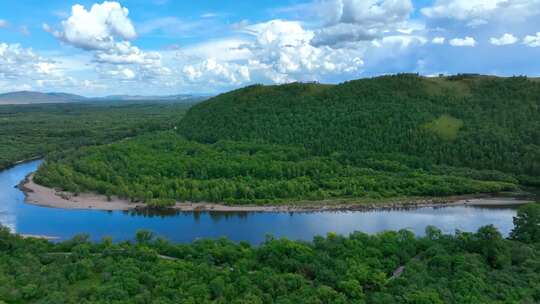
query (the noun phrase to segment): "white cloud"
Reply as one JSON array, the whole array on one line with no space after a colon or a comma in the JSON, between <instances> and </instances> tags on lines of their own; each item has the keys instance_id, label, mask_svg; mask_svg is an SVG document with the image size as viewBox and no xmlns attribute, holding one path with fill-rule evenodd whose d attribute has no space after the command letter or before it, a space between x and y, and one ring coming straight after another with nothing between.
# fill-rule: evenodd
<instances>
[{"instance_id":1,"label":"white cloud","mask_svg":"<svg viewBox=\"0 0 540 304\"><path fill-rule=\"evenodd\" d=\"M324 23L324 26L315 32L316 36L312 43L315 45L327 45L334 46L344 43L348 43L357 41L372 40L386 32L391 31L408 31L406 23L413 11L413 6L410 0L325 0L318 2L317 7L318 14Z\"/></svg>"},{"instance_id":2,"label":"white cloud","mask_svg":"<svg viewBox=\"0 0 540 304\"><path fill-rule=\"evenodd\" d=\"M477 45L477 43L475 39L471 37L468 36L464 38L455 38L450 40L449 43L451 46L460 47L473 47Z\"/></svg>"},{"instance_id":3,"label":"white cloud","mask_svg":"<svg viewBox=\"0 0 540 304\"><path fill-rule=\"evenodd\" d=\"M518 40L518 38L511 34L507 33L505 33L500 37L498 38L494 37L490 38L490 43L497 46L511 45L516 43Z\"/></svg>"},{"instance_id":4,"label":"white cloud","mask_svg":"<svg viewBox=\"0 0 540 304\"><path fill-rule=\"evenodd\" d=\"M95 57L97 61L102 63L121 64L151 64L156 61L160 60L160 54L156 52L145 52L141 51L138 47L132 46L130 42L124 41L115 44L114 48L102 51L97 51Z\"/></svg>"},{"instance_id":5,"label":"white cloud","mask_svg":"<svg viewBox=\"0 0 540 304\"><path fill-rule=\"evenodd\" d=\"M386 44L390 45L394 45L397 46L402 49L406 49L414 45L418 46L419 45L423 45L427 43L427 39L421 36L401 35L395 35L391 36L388 36L384 37L380 40L381 44L380 45Z\"/></svg>"},{"instance_id":6,"label":"white cloud","mask_svg":"<svg viewBox=\"0 0 540 304\"><path fill-rule=\"evenodd\" d=\"M10 25L9 24L6 20L0 19L0 28L6 28Z\"/></svg>"},{"instance_id":7,"label":"white cloud","mask_svg":"<svg viewBox=\"0 0 540 304\"><path fill-rule=\"evenodd\" d=\"M312 79L328 73L357 73L363 65L361 54L358 50L344 49L335 49L325 46L317 47L312 45L311 41L314 37L314 32L304 29L299 22L273 20L269 22L257 24L248 28L256 38L254 42L246 47L250 49L254 56L251 63L266 70L270 69L271 73L267 71L267 75L271 75L274 81L279 82L283 79L287 78L291 80L306 80L306 77Z\"/></svg>"},{"instance_id":8,"label":"white cloud","mask_svg":"<svg viewBox=\"0 0 540 304\"><path fill-rule=\"evenodd\" d=\"M207 82L207 84L224 86L237 85L251 81L250 72L247 66L225 62L218 62L213 58L209 58L198 64L185 66L182 71L190 82L198 82L202 81Z\"/></svg>"},{"instance_id":9,"label":"white cloud","mask_svg":"<svg viewBox=\"0 0 540 304\"><path fill-rule=\"evenodd\" d=\"M325 19L327 23L331 25L341 23L359 24L368 27L380 27L389 24L394 24L402 22L408 19L413 10L413 6L410 0L325 0L320 3L320 13Z\"/></svg>"},{"instance_id":10,"label":"white cloud","mask_svg":"<svg viewBox=\"0 0 540 304\"><path fill-rule=\"evenodd\" d=\"M43 25L44 30L51 33L60 40L75 47L91 52L94 56L95 69L104 78L117 78L123 81L132 80L156 80L161 77L170 75L172 70L162 65L162 55L157 52L146 52L131 44L130 40L136 38L137 34L131 21L128 17L129 13L128 9L123 7L117 2L104 2L100 4L94 4L89 11L80 5L73 5L70 17L62 22L62 31L55 30L47 24Z\"/></svg>"},{"instance_id":11,"label":"white cloud","mask_svg":"<svg viewBox=\"0 0 540 304\"><path fill-rule=\"evenodd\" d=\"M122 80L144 80L159 81L160 78L171 75L171 70L162 64L162 55L157 52L146 52L142 51L137 47L131 45L128 41L115 43L115 48L103 51L97 51L93 60L99 64L97 71L106 76L116 77Z\"/></svg>"},{"instance_id":12,"label":"white cloud","mask_svg":"<svg viewBox=\"0 0 540 304\"><path fill-rule=\"evenodd\" d=\"M303 28L299 22L278 20L274 20L267 22L246 26L242 31L251 37L245 39L231 38L199 45L189 48L182 48L176 52L176 60L183 66L181 71L186 81L191 84L211 85L227 87L255 82L268 82L281 83L295 81L320 80L327 76L357 74L363 65L362 51L357 49L334 49L327 46L316 47L310 43L314 36L314 32Z\"/></svg>"},{"instance_id":13,"label":"white cloud","mask_svg":"<svg viewBox=\"0 0 540 304\"><path fill-rule=\"evenodd\" d=\"M426 7L421 9L422 14L429 18L438 19L453 19L463 21L468 21L467 25L474 27L487 24L489 20L496 19L503 20L507 23L518 22L522 22L533 16L540 14L540 0L437 0L432 6Z\"/></svg>"},{"instance_id":14,"label":"white cloud","mask_svg":"<svg viewBox=\"0 0 540 304\"><path fill-rule=\"evenodd\" d=\"M427 7L421 9L422 14L430 18L451 18L461 20L484 18L497 8L499 3L505 1L503 0L437 0L433 6Z\"/></svg>"},{"instance_id":15,"label":"white cloud","mask_svg":"<svg viewBox=\"0 0 540 304\"><path fill-rule=\"evenodd\" d=\"M29 89L46 86L50 87L63 87L73 85L74 79L65 75L60 63L54 60L38 55L31 49L22 47L18 44L14 44L0 43L0 90L8 91L11 90L17 90L22 88Z\"/></svg>"},{"instance_id":16,"label":"white cloud","mask_svg":"<svg viewBox=\"0 0 540 304\"><path fill-rule=\"evenodd\" d=\"M60 72L56 67L56 63L52 61L37 55L30 49L24 48L17 44L12 44L0 43L0 78L9 79L27 78L34 79L38 79L41 77L56 76L60 74Z\"/></svg>"},{"instance_id":17,"label":"white cloud","mask_svg":"<svg viewBox=\"0 0 540 304\"><path fill-rule=\"evenodd\" d=\"M185 60L205 58L214 58L219 61L231 61L246 60L250 59L252 54L250 50L243 47L251 43L251 39L232 37L234 38L226 38L218 40L210 40L202 43L181 47L174 48L176 57Z\"/></svg>"},{"instance_id":18,"label":"white cloud","mask_svg":"<svg viewBox=\"0 0 540 304\"><path fill-rule=\"evenodd\" d=\"M443 37L435 37L432 39L432 43L434 44L438 44L441 45L445 43L446 39Z\"/></svg>"},{"instance_id":19,"label":"white cloud","mask_svg":"<svg viewBox=\"0 0 540 304\"><path fill-rule=\"evenodd\" d=\"M117 76L121 79L128 80L134 79L136 76L135 72L132 70L128 68L119 68L121 69L113 70L109 70L108 73L113 76Z\"/></svg>"},{"instance_id":20,"label":"white cloud","mask_svg":"<svg viewBox=\"0 0 540 304\"><path fill-rule=\"evenodd\" d=\"M536 35L532 36L533 35L528 35L523 39L523 43L528 46L531 47L540 47L540 32L537 32Z\"/></svg>"},{"instance_id":21,"label":"white cloud","mask_svg":"<svg viewBox=\"0 0 540 304\"><path fill-rule=\"evenodd\" d=\"M87 11L83 5L73 5L70 17L62 22L62 31L54 30L48 25L44 23L44 29L50 32L57 38L69 44L79 48L91 50L102 50L114 47L115 39L126 40L130 40L136 37L135 29L131 21L128 17L129 12L127 8L122 7L118 2L110 2L106 1L101 4L95 4Z\"/></svg>"}]
</instances>

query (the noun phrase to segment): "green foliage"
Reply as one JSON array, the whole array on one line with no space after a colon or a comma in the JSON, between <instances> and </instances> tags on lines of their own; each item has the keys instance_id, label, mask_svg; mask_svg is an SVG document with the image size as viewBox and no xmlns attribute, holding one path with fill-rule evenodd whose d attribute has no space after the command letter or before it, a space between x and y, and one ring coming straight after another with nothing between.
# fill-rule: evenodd
<instances>
[{"instance_id":1,"label":"green foliage","mask_svg":"<svg viewBox=\"0 0 540 304\"><path fill-rule=\"evenodd\" d=\"M372 235L356 232L347 237L330 234L326 237L316 237L311 243L271 238L257 247L244 242L234 243L225 239L199 240L189 244L172 244L147 231L138 231L135 242L111 243L109 239L101 243L90 243L84 235L59 243L23 238L11 234L4 227L0 229L0 303L261 303L393 303L400 304L419 303L537 303L540 295L540 252L538 246L503 239L497 230L490 226L481 228L477 233L458 233L454 235L444 235L432 227L428 236L419 238L404 230L395 232L390 231ZM496 263L492 261L505 261L508 253L524 252L511 262ZM391 276L400 265L405 268L400 276Z\"/></svg>"},{"instance_id":2,"label":"green foliage","mask_svg":"<svg viewBox=\"0 0 540 304\"><path fill-rule=\"evenodd\" d=\"M49 153L55 151L75 148L83 146L103 144L153 131L171 129L176 126L184 112L190 105L182 104L166 104L146 103L134 104L97 103L93 104L59 104L0 106L0 170L12 165L16 162L32 158L43 157Z\"/></svg>"},{"instance_id":3,"label":"green foliage","mask_svg":"<svg viewBox=\"0 0 540 304\"><path fill-rule=\"evenodd\" d=\"M341 199L373 199L413 196L435 196L513 190L518 182L507 177L473 170L460 170L453 168L439 168L440 173L411 168L402 162L369 158L351 164L339 154L324 156L314 156L303 147L223 141L212 144L202 144L185 140L173 132L162 132L135 138L104 146L84 148L78 151L51 155L35 175L35 182L73 192L83 192L94 191L108 196L114 195L134 201L142 201L155 208L173 206L176 201L244 203L257 203L261 204L300 201L317 201Z\"/></svg>"},{"instance_id":4,"label":"green foliage","mask_svg":"<svg viewBox=\"0 0 540 304\"><path fill-rule=\"evenodd\" d=\"M480 170L496 170L516 175L524 175L519 179L533 182L540 174L540 83L521 77L503 78L468 75L432 79L408 74L350 81L336 86L324 86L298 83L279 86L253 86L220 95L190 109L181 123L179 132L189 139L210 143L222 140L254 141L283 144L300 144L316 155L328 155L339 151L353 162L374 154L380 159L384 154L413 156L418 159L416 166L426 168L433 164L472 168Z\"/></svg>"},{"instance_id":5,"label":"green foliage","mask_svg":"<svg viewBox=\"0 0 540 304\"><path fill-rule=\"evenodd\" d=\"M517 215L514 219L514 229L511 233L511 238L524 242L529 243L536 243L540 242L540 202L535 204L528 204L519 208Z\"/></svg>"},{"instance_id":6,"label":"green foliage","mask_svg":"<svg viewBox=\"0 0 540 304\"><path fill-rule=\"evenodd\" d=\"M174 206L176 203L176 201L174 199L170 198L154 198L147 201L147 207L151 208L160 209Z\"/></svg>"}]
</instances>

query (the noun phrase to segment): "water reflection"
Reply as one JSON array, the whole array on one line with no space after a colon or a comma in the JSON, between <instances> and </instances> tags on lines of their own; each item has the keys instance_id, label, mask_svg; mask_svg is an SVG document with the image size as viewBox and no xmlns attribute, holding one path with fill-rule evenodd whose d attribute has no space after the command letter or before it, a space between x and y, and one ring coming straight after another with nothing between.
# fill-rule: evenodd
<instances>
[{"instance_id":1,"label":"water reflection","mask_svg":"<svg viewBox=\"0 0 540 304\"><path fill-rule=\"evenodd\" d=\"M227 212L209 211L182 211L175 209L170 208L166 209L137 208L132 210L127 211L123 211L123 213L132 216L140 216L150 218L159 217L157 218L176 217L181 216L192 217L196 220L200 219L202 215L208 215L213 221L218 222L223 219L243 219L247 218L251 214L263 213L261 212L231 211Z\"/></svg>"},{"instance_id":2,"label":"water reflection","mask_svg":"<svg viewBox=\"0 0 540 304\"><path fill-rule=\"evenodd\" d=\"M143 209L128 211L67 210L39 207L23 203L24 195L13 187L29 173L35 170L40 163L37 161L15 167L0 173L0 223L20 233L54 236L66 239L81 233L88 233L93 240L99 240L105 236L111 236L115 241L132 239L138 229L148 229L175 242L189 242L198 238L216 238L224 236L236 241L262 242L268 234L278 237L286 237L293 239L311 240L315 235L325 235L330 232L346 234L356 231L375 233L386 230L408 229L422 236L427 225L434 225L447 233L452 233L457 229L464 231L474 231L483 225L494 224L505 236L513 228L512 219L516 211L511 208L487 208L465 207L382 210L363 212L316 212L294 213L228 212L180 212L176 210L153 210Z\"/></svg>"}]
</instances>

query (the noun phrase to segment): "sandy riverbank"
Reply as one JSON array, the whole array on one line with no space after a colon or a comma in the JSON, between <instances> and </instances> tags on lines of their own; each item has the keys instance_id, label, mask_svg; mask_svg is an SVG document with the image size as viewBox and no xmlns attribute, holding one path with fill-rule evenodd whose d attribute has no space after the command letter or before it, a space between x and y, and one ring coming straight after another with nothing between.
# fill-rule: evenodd
<instances>
[{"instance_id":1,"label":"sandy riverbank","mask_svg":"<svg viewBox=\"0 0 540 304\"><path fill-rule=\"evenodd\" d=\"M33 180L33 173L19 184L19 189L25 193L26 197L25 201L30 204L54 208L71 209L86 209L109 210L127 210L143 206L143 204L136 204L132 203L127 200L118 199L113 197L110 201L104 196L92 194L81 194L76 196L70 193L62 192L36 184Z\"/></svg>"},{"instance_id":2,"label":"sandy riverbank","mask_svg":"<svg viewBox=\"0 0 540 304\"><path fill-rule=\"evenodd\" d=\"M287 205L269 206L247 205L238 206L210 203L177 203L173 208L179 211L255 212L300 212L323 211L358 210L388 209L443 206L500 206L526 204L533 201L502 197L491 197L483 195L467 196L458 196L443 198L423 198L382 202L366 202L352 203L344 201L332 201L297 203ZM33 180L33 173L23 180L18 187L26 194L26 203L47 207L69 209L121 210L128 210L146 207L143 203L132 203L128 200L112 197L110 201L104 195L90 194L80 194L76 196L70 193L62 192L36 184Z\"/></svg>"}]
</instances>

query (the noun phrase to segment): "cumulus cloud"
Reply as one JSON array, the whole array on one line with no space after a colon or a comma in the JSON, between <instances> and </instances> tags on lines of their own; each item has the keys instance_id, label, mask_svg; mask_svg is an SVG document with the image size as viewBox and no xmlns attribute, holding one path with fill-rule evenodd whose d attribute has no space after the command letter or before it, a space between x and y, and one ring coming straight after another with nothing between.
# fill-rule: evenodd
<instances>
[{"instance_id":1,"label":"cumulus cloud","mask_svg":"<svg viewBox=\"0 0 540 304\"><path fill-rule=\"evenodd\" d=\"M464 38L455 38L450 40L449 43L451 46L460 47L475 47L477 44L476 40L473 38L468 36Z\"/></svg>"},{"instance_id":2,"label":"cumulus cloud","mask_svg":"<svg viewBox=\"0 0 540 304\"><path fill-rule=\"evenodd\" d=\"M507 33L505 33L500 37L498 38L494 37L490 38L490 43L497 46L511 45L516 43L518 40L518 38L511 34Z\"/></svg>"},{"instance_id":3,"label":"cumulus cloud","mask_svg":"<svg viewBox=\"0 0 540 304\"><path fill-rule=\"evenodd\" d=\"M0 43L0 90L6 90L31 89L37 87L63 87L72 85L75 80L70 77L65 75L59 63L54 60L40 56L31 49L25 48L18 44L14 44Z\"/></svg>"},{"instance_id":4,"label":"cumulus cloud","mask_svg":"<svg viewBox=\"0 0 540 304\"><path fill-rule=\"evenodd\" d=\"M105 75L118 78L122 80L156 80L161 77L171 75L172 71L163 65L162 60L162 55L157 52L145 52L141 50L136 46L132 46L130 42L124 41L115 44L113 48L106 50L96 52L93 60L99 64L98 71Z\"/></svg>"},{"instance_id":5,"label":"cumulus cloud","mask_svg":"<svg viewBox=\"0 0 540 304\"><path fill-rule=\"evenodd\" d=\"M357 41L372 40L377 37L388 31L395 31L406 26L406 22L409 18L413 10L413 6L410 0L322 0L317 5L317 9L321 18L324 22L324 26L315 32L316 36L313 40L313 45L327 45L334 46L344 42L352 42Z\"/></svg>"},{"instance_id":6,"label":"cumulus cloud","mask_svg":"<svg viewBox=\"0 0 540 304\"><path fill-rule=\"evenodd\" d=\"M30 49L21 47L19 44L14 44L0 43L0 78L8 79L29 78L39 79L41 77L56 76L60 74L60 72L56 67L56 63L53 61L37 55Z\"/></svg>"},{"instance_id":7,"label":"cumulus cloud","mask_svg":"<svg viewBox=\"0 0 540 304\"><path fill-rule=\"evenodd\" d=\"M299 22L272 20L273 21L253 25L249 29L256 38L254 42L246 47L250 49L254 56L251 64L263 69L272 71L266 75L272 75L274 82L280 82L286 78L293 80L300 80L304 77L313 77L330 73L354 73L359 71L363 64L360 53L356 50L346 49L333 49L327 46L314 47L311 42L315 35L313 31L305 30Z\"/></svg>"},{"instance_id":8,"label":"cumulus cloud","mask_svg":"<svg viewBox=\"0 0 540 304\"><path fill-rule=\"evenodd\" d=\"M432 39L432 43L434 44L438 44L440 45L444 44L446 39L443 37L435 37Z\"/></svg>"},{"instance_id":9,"label":"cumulus cloud","mask_svg":"<svg viewBox=\"0 0 540 304\"><path fill-rule=\"evenodd\" d=\"M117 78L124 80L131 80L135 78L136 76L135 72L132 70L128 68L123 67L121 68L113 69L109 69L105 72L108 74Z\"/></svg>"},{"instance_id":10,"label":"cumulus cloud","mask_svg":"<svg viewBox=\"0 0 540 304\"><path fill-rule=\"evenodd\" d=\"M326 46L314 46L311 42L315 35L313 31L304 29L300 22L279 20L272 21L245 26L242 31L249 35L248 39L230 39L193 47L184 51L180 52L179 60L190 63L183 66L182 71L183 75L189 83L200 83L224 86L247 84L253 82L266 82L282 83L294 81L305 81L320 80L328 76L358 74L363 64L362 51L355 49L337 49ZM201 56L197 61L196 57L197 53Z\"/></svg>"},{"instance_id":11,"label":"cumulus cloud","mask_svg":"<svg viewBox=\"0 0 540 304\"><path fill-rule=\"evenodd\" d=\"M540 32L537 32L536 35L528 35L523 39L523 43L528 46L531 47L540 47Z\"/></svg>"},{"instance_id":12,"label":"cumulus cloud","mask_svg":"<svg viewBox=\"0 0 540 304\"><path fill-rule=\"evenodd\" d=\"M126 40L133 40L136 36L135 29L131 21L128 17L129 12L127 8L122 7L118 2L110 2L106 1L101 4L94 4L89 11L84 6L76 4L72 7L71 14L68 19L63 21L61 25L61 30L54 30L48 25L44 23L44 29L52 33L56 38L60 39L66 43L82 49L95 50L102 50L112 48L115 43L115 39Z\"/></svg>"},{"instance_id":13,"label":"cumulus cloud","mask_svg":"<svg viewBox=\"0 0 540 304\"><path fill-rule=\"evenodd\" d=\"M73 6L69 17L61 23L61 30L55 30L47 24L43 24L43 28L65 43L90 52L94 53L94 62L97 63L96 70L103 76L109 78L117 78L124 81L131 80L150 80L171 74L171 70L162 65L162 56L157 52L146 52L131 44L130 40L136 38L137 34L131 20L128 18L129 12L127 8L123 7L117 2L110 2L106 1L100 4L95 4L88 10L79 4Z\"/></svg>"},{"instance_id":14,"label":"cumulus cloud","mask_svg":"<svg viewBox=\"0 0 540 304\"><path fill-rule=\"evenodd\" d=\"M200 63L183 67L183 72L189 81L192 82L206 81L210 84L222 86L237 85L251 81L250 72L247 66L225 62L218 62L213 58L209 58Z\"/></svg>"},{"instance_id":15,"label":"cumulus cloud","mask_svg":"<svg viewBox=\"0 0 540 304\"><path fill-rule=\"evenodd\" d=\"M324 16L328 24L336 24L340 23L359 24L368 27L380 27L386 24L399 23L406 20L413 11L413 6L410 0L326 0L321 2L320 6L322 15Z\"/></svg>"}]
</instances>

